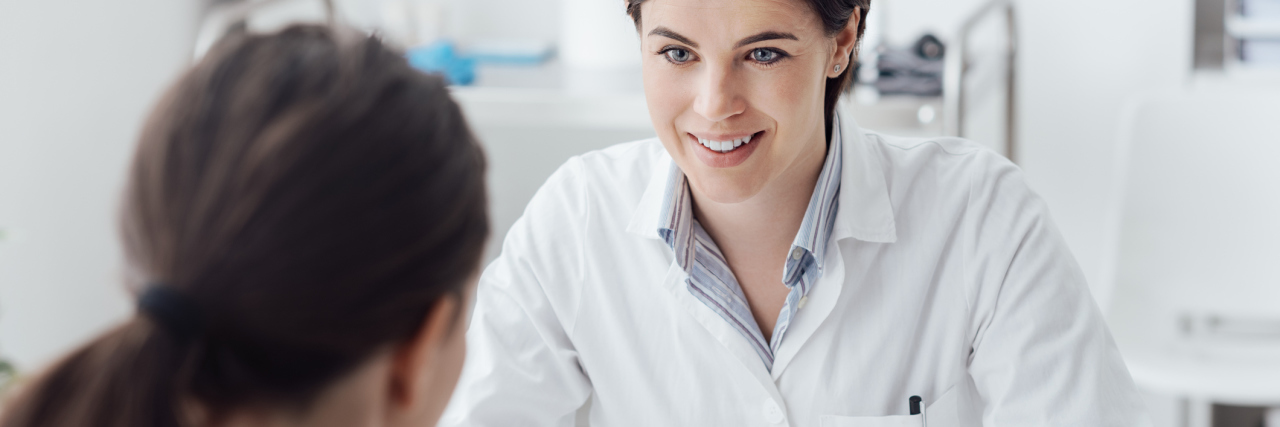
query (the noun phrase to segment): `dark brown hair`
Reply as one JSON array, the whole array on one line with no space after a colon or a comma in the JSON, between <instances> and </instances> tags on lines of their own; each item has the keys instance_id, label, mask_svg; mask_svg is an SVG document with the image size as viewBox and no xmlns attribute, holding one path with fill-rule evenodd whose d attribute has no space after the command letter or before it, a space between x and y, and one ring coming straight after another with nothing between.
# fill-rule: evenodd
<instances>
[{"instance_id":1,"label":"dark brown hair","mask_svg":"<svg viewBox=\"0 0 1280 427\"><path fill-rule=\"evenodd\" d=\"M859 44L865 31L866 17L872 0L806 0L810 7L819 17L824 27L824 31L828 37L834 36L844 29L856 8L861 8L856 35ZM851 52L848 64L838 77L827 79L825 88L824 109L828 138L830 137L832 117L837 102L842 92L850 85L859 47L855 43L855 49ZM633 20L638 30L641 26L641 5L647 0L626 0L626 12Z\"/></svg>"},{"instance_id":2,"label":"dark brown hair","mask_svg":"<svg viewBox=\"0 0 1280 427\"><path fill-rule=\"evenodd\" d=\"M357 367L380 349L407 341L418 331L438 298L460 297L476 272L489 231L482 152L440 78L413 71L402 57L373 38L318 26L297 26L272 35L239 35L223 42L175 84L151 114L135 153L123 204L122 227L125 250L135 289L147 289L140 314L77 350L26 387L9 406L0 427L55 426L165 427L187 425L186 404L196 402L215 420L231 409L267 406L302 409L330 382ZM146 310L157 288L167 308Z\"/></svg>"}]
</instances>

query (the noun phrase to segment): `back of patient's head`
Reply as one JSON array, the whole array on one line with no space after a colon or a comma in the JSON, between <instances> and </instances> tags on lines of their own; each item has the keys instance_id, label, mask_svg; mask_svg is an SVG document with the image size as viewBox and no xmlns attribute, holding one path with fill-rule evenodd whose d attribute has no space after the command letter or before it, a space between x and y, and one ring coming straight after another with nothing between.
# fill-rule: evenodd
<instances>
[{"instance_id":1,"label":"back of patient's head","mask_svg":"<svg viewBox=\"0 0 1280 427\"><path fill-rule=\"evenodd\" d=\"M272 35L242 35L223 42L176 83L154 110L140 138L124 196L122 230L130 287L141 294L139 314L73 353L26 386L6 410L3 426L186 426L188 403L196 402L209 418L245 407L268 406L306 408L322 390L382 349L414 338L437 301L463 297L476 272L488 232L483 155L440 79L413 71L398 54L371 38L318 27L293 27Z\"/></svg>"}]
</instances>

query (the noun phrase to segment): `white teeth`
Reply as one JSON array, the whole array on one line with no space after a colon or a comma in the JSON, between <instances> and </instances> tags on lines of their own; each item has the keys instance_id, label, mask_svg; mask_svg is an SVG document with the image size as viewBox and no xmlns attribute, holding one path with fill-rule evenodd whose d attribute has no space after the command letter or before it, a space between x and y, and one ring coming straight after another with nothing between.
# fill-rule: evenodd
<instances>
[{"instance_id":1,"label":"white teeth","mask_svg":"<svg viewBox=\"0 0 1280 427\"><path fill-rule=\"evenodd\" d=\"M717 141L700 138L698 138L699 143L714 151L721 152L728 152L742 145L749 143L752 138L752 134L745 137L727 141Z\"/></svg>"}]
</instances>

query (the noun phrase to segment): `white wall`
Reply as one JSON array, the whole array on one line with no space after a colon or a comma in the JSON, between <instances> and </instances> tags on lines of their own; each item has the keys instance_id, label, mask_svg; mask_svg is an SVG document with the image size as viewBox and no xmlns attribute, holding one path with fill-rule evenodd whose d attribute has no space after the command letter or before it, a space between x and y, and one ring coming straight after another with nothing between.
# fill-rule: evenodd
<instances>
[{"instance_id":1,"label":"white wall","mask_svg":"<svg viewBox=\"0 0 1280 427\"><path fill-rule=\"evenodd\" d=\"M923 33L929 32L941 37L951 34L958 28L963 18L970 14L987 0L872 0L870 9L881 14L883 27L879 28L867 27L868 32L876 31L886 36L888 43L896 46L907 45L913 42Z\"/></svg>"},{"instance_id":2,"label":"white wall","mask_svg":"<svg viewBox=\"0 0 1280 427\"><path fill-rule=\"evenodd\" d=\"M449 6L451 19L449 33L464 41L488 38L520 38L551 42L557 40L560 21L560 0L445 0ZM624 14L623 0L595 0L616 4L620 14Z\"/></svg>"},{"instance_id":3,"label":"white wall","mask_svg":"<svg viewBox=\"0 0 1280 427\"><path fill-rule=\"evenodd\" d=\"M129 314L132 305L121 289L119 251L115 225L117 201L129 156L142 119L163 87L175 77L190 55L197 5L196 0L0 0L0 233L0 354L15 361L24 370L34 369Z\"/></svg>"},{"instance_id":4,"label":"white wall","mask_svg":"<svg viewBox=\"0 0 1280 427\"><path fill-rule=\"evenodd\" d=\"M1099 288L1112 282L1105 274L1106 257L1113 255L1106 235L1113 210L1111 195L1116 182L1116 146L1124 106L1139 95L1189 84L1193 13L1192 0L1113 0L1095 4L1038 0L1019 2L1022 31L1019 96L1021 163L1031 184L1047 202L1060 229L1084 271L1095 296L1105 300L1111 290ZM1157 426L1178 425L1179 413L1175 399L1144 392L1148 412Z\"/></svg>"},{"instance_id":5,"label":"white wall","mask_svg":"<svg viewBox=\"0 0 1280 427\"><path fill-rule=\"evenodd\" d=\"M1032 185L1046 199L1061 230L1094 287L1102 283L1101 261L1107 252L1104 233L1109 216L1116 142L1123 106L1136 95L1188 85L1191 60L1192 0L1111 0L1094 4L1066 1L1040 0L1019 2L1022 31L1019 96L1021 163Z\"/></svg>"}]
</instances>

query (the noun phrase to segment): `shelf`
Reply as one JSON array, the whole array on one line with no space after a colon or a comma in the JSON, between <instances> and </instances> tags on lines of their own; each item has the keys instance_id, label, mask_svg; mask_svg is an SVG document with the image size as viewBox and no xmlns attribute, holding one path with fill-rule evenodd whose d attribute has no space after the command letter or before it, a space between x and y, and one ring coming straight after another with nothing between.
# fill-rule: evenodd
<instances>
[{"instance_id":1,"label":"shelf","mask_svg":"<svg viewBox=\"0 0 1280 427\"><path fill-rule=\"evenodd\" d=\"M1280 18L1272 18L1266 19L1256 18L1228 17L1226 24L1226 33L1233 38L1240 39L1280 39Z\"/></svg>"}]
</instances>

